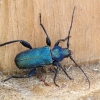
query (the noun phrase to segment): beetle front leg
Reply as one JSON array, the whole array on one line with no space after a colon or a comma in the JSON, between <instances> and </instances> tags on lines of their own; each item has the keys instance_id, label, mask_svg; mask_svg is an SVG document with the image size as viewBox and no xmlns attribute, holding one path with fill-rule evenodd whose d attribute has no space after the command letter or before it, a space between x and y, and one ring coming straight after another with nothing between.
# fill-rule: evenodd
<instances>
[{"instance_id":1,"label":"beetle front leg","mask_svg":"<svg viewBox=\"0 0 100 100\"><path fill-rule=\"evenodd\" d=\"M59 68L60 66L61 68L69 79L72 80L72 78L68 75L66 71L61 65L62 64L59 64Z\"/></svg>"},{"instance_id":2,"label":"beetle front leg","mask_svg":"<svg viewBox=\"0 0 100 100\"><path fill-rule=\"evenodd\" d=\"M67 40L69 38L71 38L69 37L71 36L67 37L64 39L60 39L56 42L54 46L58 46L61 41L63 41L63 42Z\"/></svg>"},{"instance_id":3,"label":"beetle front leg","mask_svg":"<svg viewBox=\"0 0 100 100\"><path fill-rule=\"evenodd\" d=\"M72 79L67 73L64 68L63 68L59 62L55 62L54 60L53 65L55 65L57 67L56 72L54 78L54 83L57 87L58 85L56 83L56 79L58 72L58 68L61 67L61 68L69 79L72 80Z\"/></svg>"},{"instance_id":4,"label":"beetle front leg","mask_svg":"<svg viewBox=\"0 0 100 100\"><path fill-rule=\"evenodd\" d=\"M2 44L0 44L0 46L2 46L16 42L19 42L24 46L30 49L32 49L31 45L26 41L22 40L15 40L7 42L6 42Z\"/></svg>"}]
</instances>

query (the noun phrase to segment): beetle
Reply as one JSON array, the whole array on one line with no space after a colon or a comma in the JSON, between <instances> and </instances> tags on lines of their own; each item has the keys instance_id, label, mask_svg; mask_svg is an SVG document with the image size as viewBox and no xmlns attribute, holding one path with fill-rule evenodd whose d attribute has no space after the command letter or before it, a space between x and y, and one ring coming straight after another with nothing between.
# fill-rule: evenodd
<instances>
[{"instance_id":1,"label":"beetle","mask_svg":"<svg viewBox=\"0 0 100 100\"><path fill-rule=\"evenodd\" d=\"M51 65L51 64L55 66L56 66L56 70L55 75L53 81L54 79L54 83L57 87L58 86L56 82L56 78L58 73L58 69L59 67L63 70L67 77L71 80L72 78L68 75L66 71L59 62L63 60L64 58L68 58L69 57L75 64L83 73L87 79L88 80L89 86L90 88L90 83L89 79L86 74L83 70L75 61L72 56L71 50L69 50L69 45L70 33L72 28L74 13L76 7L74 7L72 15L71 23L70 28L68 32L68 36L67 37L63 39L59 39L55 44L53 48L54 49L50 49L51 43L51 41L48 35L46 30L43 25L41 21L41 13L40 16L40 25L42 28L46 36L46 42L47 46L35 48L32 48L32 47L27 41L23 40L15 40L11 41L1 44L0 45L1 46L3 46L11 43L18 42L19 42L24 46L30 49L25 51L24 51L18 54L17 55L15 58L15 63L19 69L27 69L32 68L32 70L25 76L12 76L2 81L4 81L4 82L12 78L28 78L34 75L36 70L36 68L40 67L44 67L44 65ZM60 42L64 42L67 41L67 48L63 48L60 46L59 45Z\"/></svg>"}]
</instances>

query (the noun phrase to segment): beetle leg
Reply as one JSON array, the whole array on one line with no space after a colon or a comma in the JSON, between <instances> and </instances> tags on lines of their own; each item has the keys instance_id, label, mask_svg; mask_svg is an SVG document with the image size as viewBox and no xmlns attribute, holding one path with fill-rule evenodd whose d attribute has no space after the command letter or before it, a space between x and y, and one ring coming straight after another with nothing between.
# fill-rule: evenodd
<instances>
[{"instance_id":1,"label":"beetle leg","mask_svg":"<svg viewBox=\"0 0 100 100\"><path fill-rule=\"evenodd\" d=\"M60 39L56 42L54 46L58 46L61 41L63 41L63 42L67 40L67 39L71 36L67 37L64 39Z\"/></svg>"},{"instance_id":2,"label":"beetle leg","mask_svg":"<svg viewBox=\"0 0 100 100\"><path fill-rule=\"evenodd\" d=\"M55 75L53 81L54 79L54 84L59 87L60 86L56 84L56 78L58 73L59 63L55 61L54 60L53 65L57 67L56 70Z\"/></svg>"},{"instance_id":3,"label":"beetle leg","mask_svg":"<svg viewBox=\"0 0 100 100\"><path fill-rule=\"evenodd\" d=\"M19 42L24 46L30 49L32 49L31 45L27 42L23 40L16 40L12 41L6 42L2 44L0 44L0 46L3 46L11 43L18 42Z\"/></svg>"},{"instance_id":4,"label":"beetle leg","mask_svg":"<svg viewBox=\"0 0 100 100\"><path fill-rule=\"evenodd\" d=\"M54 78L54 82L57 87L58 85L56 83L56 79L58 72L58 68L61 67L61 68L69 79L71 80L72 79L67 73L63 67L62 67L60 63L54 61L53 64L54 65L57 67L56 72Z\"/></svg>"},{"instance_id":5,"label":"beetle leg","mask_svg":"<svg viewBox=\"0 0 100 100\"><path fill-rule=\"evenodd\" d=\"M46 44L49 46L51 46L51 41L47 33L45 28L44 27L41 21L41 13L40 15L40 24L45 33L47 37L46 38Z\"/></svg>"},{"instance_id":6,"label":"beetle leg","mask_svg":"<svg viewBox=\"0 0 100 100\"><path fill-rule=\"evenodd\" d=\"M4 80L1 81L4 82L10 80L8 79L15 78L27 78L24 76L10 76L10 77Z\"/></svg>"},{"instance_id":7,"label":"beetle leg","mask_svg":"<svg viewBox=\"0 0 100 100\"><path fill-rule=\"evenodd\" d=\"M27 42L23 40L20 40L20 43L24 46L30 49L32 49L32 46Z\"/></svg>"},{"instance_id":8,"label":"beetle leg","mask_svg":"<svg viewBox=\"0 0 100 100\"><path fill-rule=\"evenodd\" d=\"M60 66L61 68L69 79L72 80L72 79L68 74L65 69L60 65L62 64L59 64L59 68Z\"/></svg>"},{"instance_id":9,"label":"beetle leg","mask_svg":"<svg viewBox=\"0 0 100 100\"><path fill-rule=\"evenodd\" d=\"M32 69L28 74L27 77L30 77L34 75L36 71L36 68Z\"/></svg>"},{"instance_id":10,"label":"beetle leg","mask_svg":"<svg viewBox=\"0 0 100 100\"><path fill-rule=\"evenodd\" d=\"M29 75L23 76L11 76L8 78L4 80L3 81L3 82L7 81L12 78L28 78L34 75L36 70L36 68L32 69L28 74Z\"/></svg>"},{"instance_id":11,"label":"beetle leg","mask_svg":"<svg viewBox=\"0 0 100 100\"><path fill-rule=\"evenodd\" d=\"M56 71L54 78L54 84L59 87L60 86L56 84L56 79L58 72L58 65Z\"/></svg>"}]
</instances>

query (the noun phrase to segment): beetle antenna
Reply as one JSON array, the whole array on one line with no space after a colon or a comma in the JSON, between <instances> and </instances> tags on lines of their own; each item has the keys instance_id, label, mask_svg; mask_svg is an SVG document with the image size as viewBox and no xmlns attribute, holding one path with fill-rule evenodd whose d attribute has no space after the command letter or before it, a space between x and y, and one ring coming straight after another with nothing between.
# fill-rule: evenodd
<instances>
[{"instance_id":1,"label":"beetle antenna","mask_svg":"<svg viewBox=\"0 0 100 100\"><path fill-rule=\"evenodd\" d=\"M74 15L74 13L76 6L75 6L73 10L71 23L68 33L68 36L67 47L69 50L69 42L70 34L72 27Z\"/></svg>"},{"instance_id":2,"label":"beetle antenna","mask_svg":"<svg viewBox=\"0 0 100 100\"><path fill-rule=\"evenodd\" d=\"M81 67L78 65L72 57L71 55L70 58L75 64L83 73L87 79L89 84L89 89L90 87L90 82L88 77Z\"/></svg>"}]
</instances>

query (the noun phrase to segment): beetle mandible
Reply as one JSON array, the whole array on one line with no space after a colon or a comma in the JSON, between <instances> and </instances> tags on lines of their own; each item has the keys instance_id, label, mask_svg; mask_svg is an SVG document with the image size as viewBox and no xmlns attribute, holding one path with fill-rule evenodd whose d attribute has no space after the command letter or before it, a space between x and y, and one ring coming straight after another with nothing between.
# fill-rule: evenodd
<instances>
[{"instance_id":1,"label":"beetle mandible","mask_svg":"<svg viewBox=\"0 0 100 100\"><path fill-rule=\"evenodd\" d=\"M43 65L48 65L52 64L52 65L56 66L56 70L55 75L53 81L54 79L54 83L57 87L58 85L56 83L56 79L58 71L59 66L64 72L69 79L72 79L67 73L66 71L59 62L63 60L64 58L68 58L69 57L75 64L83 73L87 79L89 84L89 88L90 86L90 82L86 74L82 69L75 61L71 55L71 50L69 50L69 42L70 34L73 22L74 13L75 9L75 7L74 7L72 15L71 23L70 28L68 32L68 36L67 37L63 39L59 39L55 44L53 48L54 49L50 49L51 43L51 41L41 21L41 13L40 16L40 25L44 31L44 32L46 36L46 42L47 46L36 48L32 48L32 47L27 41L21 40L15 40L11 41L1 44L0 45L1 46L3 46L11 43L18 42L19 42L24 46L30 49L25 51L24 51L18 54L15 58L15 63L19 69L27 69L32 68L32 70L25 76L12 76L2 81L6 81L12 78L28 78L34 75L36 70L36 68L41 67L45 66ZM66 41L67 39L67 48L63 48L59 46L59 43L62 41Z\"/></svg>"}]
</instances>

